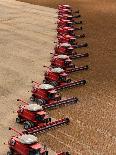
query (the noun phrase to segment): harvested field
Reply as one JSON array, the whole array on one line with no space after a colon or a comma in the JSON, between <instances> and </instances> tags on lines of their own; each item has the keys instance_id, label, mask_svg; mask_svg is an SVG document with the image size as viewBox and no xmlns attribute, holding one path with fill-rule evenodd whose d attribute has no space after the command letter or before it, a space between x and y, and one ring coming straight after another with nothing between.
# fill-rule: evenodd
<instances>
[{"instance_id":1,"label":"harvested field","mask_svg":"<svg viewBox=\"0 0 116 155\"><path fill-rule=\"evenodd\" d=\"M116 22L115 18L116 14L116 0L104 0L100 1L96 0L53 0L26 0L24 1L56 8L58 3L70 3L76 10L76 5L79 8L82 16L84 31L87 34L86 39L81 39L80 42L86 40L89 44L89 48L79 50L79 52L84 52L85 50L91 54L89 58L77 61L74 63L78 65L89 64L90 66L90 70L86 72L72 74L72 79L77 79L82 78L87 79L88 83L86 86L71 90L65 91L62 95L69 96L78 96L80 100L79 104L52 111L49 114L55 118L59 118L63 116L69 116L71 120L70 125L41 135L39 136L39 140L54 150L58 151L61 150L69 150L72 155L116 155L116 107L115 103L116 99L115 90L116 78L116 53L115 55L116 47ZM13 0L0 0L0 46L1 50L0 55L1 62L0 63L0 70L1 74L0 81L0 90L1 94L0 101L1 106L0 113L0 135L1 139L0 146L0 154L5 155L8 146L3 146L3 143L14 133L8 132L8 126L15 126L19 129L22 128L14 123L14 119L17 115L12 111L16 111L18 105L15 101L19 96L27 100L30 95L29 90L30 92L31 85L30 81L39 79L41 82L44 71L41 65L49 64L50 55L49 54L53 47L53 43L55 36L55 27L54 23L55 21L54 17L56 10L48 8L32 5L25 3L16 2ZM37 19L41 18L41 22Z\"/></svg>"}]
</instances>

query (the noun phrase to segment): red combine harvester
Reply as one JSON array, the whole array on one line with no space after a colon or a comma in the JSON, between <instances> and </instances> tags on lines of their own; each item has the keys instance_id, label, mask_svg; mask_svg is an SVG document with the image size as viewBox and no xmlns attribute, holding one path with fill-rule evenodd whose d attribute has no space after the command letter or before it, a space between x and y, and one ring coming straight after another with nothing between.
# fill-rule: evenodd
<instances>
[{"instance_id":1,"label":"red combine harvester","mask_svg":"<svg viewBox=\"0 0 116 155\"><path fill-rule=\"evenodd\" d=\"M79 13L79 10L75 11L72 10L71 6L67 5L58 5L58 11L63 11L64 14L64 12L68 14L72 14Z\"/></svg>"},{"instance_id":2,"label":"red combine harvester","mask_svg":"<svg viewBox=\"0 0 116 155\"><path fill-rule=\"evenodd\" d=\"M69 56L65 55L56 55L58 56L53 56L53 58L51 60L51 67L59 67L65 70L66 73L70 73L78 71L87 70L88 69L88 65L84 66L77 67L73 64L71 58L70 60ZM44 67L46 67L45 65Z\"/></svg>"},{"instance_id":3,"label":"red combine harvester","mask_svg":"<svg viewBox=\"0 0 116 155\"><path fill-rule=\"evenodd\" d=\"M81 17L81 15L72 15L66 14L62 14L60 15L59 13L58 18L59 20L63 19L72 21L76 21L74 20Z\"/></svg>"},{"instance_id":4,"label":"red combine harvester","mask_svg":"<svg viewBox=\"0 0 116 155\"><path fill-rule=\"evenodd\" d=\"M58 27L57 30L57 34L60 35L65 34L65 35L69 34L70 35L74 35L74 31L81 30L82 30L82 27L78 28L68 27Z\"/></svg>"},{"instance_id":5,"label":"red combine harvester","mask_svg":"<svg viewBox=\"0 0 116 155\"><path fill-rule=\"evenodd\" d=\"M18 135L14 136L12 136L8 142L9 150L7 153L7 155L49 155L49 152L45 145L42 145L39 143L38 142L37 136L36 138L35 136L30 134L26 134L22 132L19 132L12 128L9 128L9 130L11 130L15 131ZM69 152L62 152L60 153L57 154L57 153L54 155L70 155Z\"/></svg>"},{"instance_id":6,"label":"red combine harvester","mask_svg":"<svg viewBox=\"0 0 116 155\"><path fill-rule=\"evenodd\" d=\"M74 16L72 15L77 14L79 13L79 9L78 11L74 11L74 13L72 10L61 8L63 9L59 8L61 9L58 9L57 14L60 15L66 14Z\"/></svg>"},{"instance_id":7,"label":"red combine harvester","mask_svg":"<svg viewBox=\"0 0 116 155\"><path fill-rule=\"evenodd\" d=\"M58 20L57 23L57 28L62 27L73 27L78 24L82 24L82 21L73 21L62 19L60 20Z\"/></svg>"},{"instance_id":8,"label":"red combine harvester","mask_svg":"<svg viewBox=\"0 0 116 155\"><path fill-rule=\"evenodd\" d=\"M75 45L75 46L68 43L59 43L61 44L56 44L54 49L55 51L54 56L55 54L60 55L67 55L71 58L69 59L75 59L84 57L88 57L90 55L87 53L79 54L78 55L76 51L73 51L77 48L80 48L84 45L79 44L81 45ZM52 52L51 54L53 54Z\"/></svg>"},{"instance_id":9,"label":"red combine harvester","mask_svg":"<svg viewBox=\"0 0 116 155\"><path fill-rule=\"evenodd\" d=\"M72 10L71 6L69 5L64 5L66 4L62 5L58 5L58 9L67 9Z\"/></svg>"},{"instance_id":10,"label":"red combine harvester","mask_svg":"<svg viewBox=\"0 0 116 155\"><path fill-rule=\"evenodd\" d=\"M80 38L84 38L86 36L83 34L81 35L74 35L76 36L70 35L58 35L57 38L59 43L70 43L72 45L77 45L79 44L75 41Z\"/></svg>"},{"instance_id":11,"label":"red combine harvester","mask_svg":"<svg viewBox=\"0 0 116 155\"><path fill-rule=\"evenodd\" d=\"M26 133L30 134L43 132L49 129L52 129L56 127L63 126L61 125L68 124L69 122L69 118L63 118L58 120L52 121L52 118L48 117L47 113L42 109L44 108L36 103L32 104L27 103L23 101L23 103L25 103L24 105L20 105L18 111L17 110L18 117L16 118L16 122L19 123L23 123L24 125L24 129L26 129ZM18 99L18 101L22 101L23 100Z\"/></svg>"},{"instance_id":12,"label":"red combine harvester","mask_svg":"<svg viewBox=\"0 0 116 155\"><path fill-rule=\"evenodd\" d=\"M43 83L45 83L50 84L54 86L56 90L62 90L68 88L76 87L78 86L85 85L86 83L86 81L85 80L71 81L70 77L69 79L68 76L68 75L63 69L59 68L51 68L47 70L44 75L45 76L45 80L44 78Z\"/></svg>"},{"instance_id":13,"label":"red combine harvester","mask_svg":"<svg viewBox=\"0 0 116 155\"><path fill-rule=\"evenodd\" d=\"M62 100L60 95L56 90L56 88L53 88L55 87L49 84L39 84L38 82L32 81L34 83L32 91L32 95L30 99L30 100L39 104L42 105L43 108L46 109L50 109L64 105L76 103L79 100L75 97L73 97L65 99Z\"/></svg>"}]
</instances>

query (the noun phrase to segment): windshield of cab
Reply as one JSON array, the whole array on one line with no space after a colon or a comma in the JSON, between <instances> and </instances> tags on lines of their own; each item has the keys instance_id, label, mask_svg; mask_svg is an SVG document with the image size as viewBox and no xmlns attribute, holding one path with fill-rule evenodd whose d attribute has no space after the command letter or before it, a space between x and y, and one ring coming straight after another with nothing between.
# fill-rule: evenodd
<instances>
[{"instance_id":1,"label":"windshield of cab","mask_svg":"<svg viewBox=\"0 0 116 155\"><path fill-rule=\"evenodd\" d=\"M33 149L33 151L32 149L29 153L29 155L40 155L40 151L38 150Z\"/></svg>"},{"instance_id":2,"label":"windshield of cab","mask_svg":"<svg viewBox=\"0 0 116 155\"><path fill-rule=\"evenodd\" d=\"M62 74L59 78L60 81L64 81L65 83L66 79L66 76L62 76Z\"/></svg>"},{"instance_id":3,"label":"windshield of cab","mask_svg":"<svg viewBox=\"0 0 116 155\"><path fill-rule=\"evenodd\" d=\"M54 98L56 93L48 93L48 97L49 99Z\"/></svg>"},{"instance_id":4,"label":"windshield of cab","mask_svg":"<svg viewBox=\"0 0 116 155\"><path fill-rule=\"evenodd\" d=\"M38 121L42 121L40 122L44 121L44 119L45 115L36 115L36 120Z\"/></svg>"}]
</instances>

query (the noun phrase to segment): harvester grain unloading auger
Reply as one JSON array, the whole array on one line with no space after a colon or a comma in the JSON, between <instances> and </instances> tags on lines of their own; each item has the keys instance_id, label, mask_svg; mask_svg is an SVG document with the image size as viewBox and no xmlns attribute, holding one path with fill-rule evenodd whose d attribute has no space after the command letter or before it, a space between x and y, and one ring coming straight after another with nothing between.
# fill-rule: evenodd
<instances>
[{"instance_id":1,"label":"harvester grain unloading auger","mask_svg":"<svg viewBox=\"0 0 116 155\"><path fill-rule=\"evenodd\" d=\"M41 104L42 109L45 110L51 110L62 107L62 106L66 106L70 105L75 104L79 101L77 97L72 97L68 98L64 98L58 101L50 102L52 103L48 102L48 104L46 101L46 104ZM25 104L35 104L33 103L28 103L21 99L16 100L19 101ZM34 102L37 103L39 102Z\"/></svg>"},{"instance_id":2,"label":"harvester grain unloading auger","mask_svg":"<svg viewBox=\"0 0 116 155\"><path fill-rule=\"evenodd\" d=\"M17 134L16 136L12 136L9 140L8 142L9 150L7 153L7 155L38 155L36 154L43 155L51 155L51 154L50 150L45 146L47 145L43 145L40 143L38 143L38 138L31 134L28 134L28 133L24 131L20 132L13 128L9 127L9 130L12 130L16 132ZM55 155L70 155L70 153L68 152L62 152L58 153L52 153Z\"/></svg>"},{"instance_id":3,"label":"harvester grain unloading auger","mask_svg":"<svg viewBox=\"0 0 116 155\"><path fill-rule=\"evenodd\" d=\"M62 100L60 95L56 90L54 86L47 84L41 84L37 82L33 81L31 82L35 84L34 85L32 91L31 101L35 102L41 105L42 105L43 109L52 109L66 105L69 105L77 103L78 99L77 97L72 97L64 99L66 98L63 98Z\"/></svg>"},{"instance_id":4,"label":"harvester grain unloading auger","mask_svg":"<svg viewBox=\"0 0 116 155\"><path fill-rule=\"evenodd\" d=\"M64 125L68 125L70 121L69 118L65 118L61 119L51 122L45 124L39 125L35 127L29 128L23 131L24 134L36 134L41 133L47 131L51 129L56 129L54 128L59 127Z\"/></svg>"}]
</instances>

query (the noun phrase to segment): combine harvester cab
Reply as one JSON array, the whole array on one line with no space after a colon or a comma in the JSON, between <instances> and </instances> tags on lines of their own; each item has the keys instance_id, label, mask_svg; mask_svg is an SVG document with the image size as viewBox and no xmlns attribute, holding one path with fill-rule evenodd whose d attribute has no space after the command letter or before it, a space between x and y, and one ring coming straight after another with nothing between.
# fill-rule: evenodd
<instances>
[{"instance_id":1,"label":"combine harvester cab","mask_svg":"<svg viewBox=\"0 0 116 155\"><path fill-rule=\"evenodd\" d=\"M52 117L51 119L43 109L44 108L36 103L32 104L29 104L25 102L22 102L26 104L19 106L19 108L17 112L18 116L16 119L16 122L19 123L23 123L25 131L23 133L25 132L29 134L44 132L49 129L53 129L53 128L61 126L69 123L69 118L63 118L58 120L52 121ZM17 101L23 101L21 100L17 99L19 100Z\"/></svg>"},{"instance_id":2,"label":"combine harvester cab","mask_svg":"<svg viewBox=\"0 0 116 155\"><path fill-rule=\"evenodd\" d=\"M35 136L30 134L26 134L22 132L19 132L12 128L9 128L9 130L12 130L16 132L17 134L16 136L12 136L9 140L8 142L9 152L8 150L7 155L51 155L51 154L50 150L49 152L46 146L39 143L38 142L37 136L36 138ZM62 152L60 153L55 153L52 155L70 155L69 152Z\"/></svg>"},{"instance_id":3,"label":"combine harvester cab","mask_svg":"<svg viewBox=\"0 0 116 155\"><path fill-rule=\"evenodd\" d=\"M86 84L86 81L84 80L72 81L70 80L72 79L68 78L68 74L61 68L53 68L51 69L50 67L50 69L46 71L44 77L45 75L45 78L43 82L46 83L47 83L54 86L55 88L55 90L62 90L67 88L71 88L84 85Z\"/></svg>"},{"instance_id":4,"label":"combine harvester cab","mask_svg":"<svg viewBox=\"0 0 116 155\"><path fill-rule=\"evenodd\" d=\"M70 73L75 72L86 70L88 69L88 65L77 67L72 63L72 61L69 56L65 55L56 55L58 56L53 56L51 60L51 67L57 67L55 68L59 67L65 70L66 73Z\"/></svg>"},{"instance_id":5,"label":"combine harvester cab","mask_svg":"<svg viewBox=\"0 0 116 155\"><path fill-rule=\"evenodd\" d=\"M32 90L32 95L30 99L31 101L35 102L40 105L43 105L41 106L45 109L52 109L63 106L64 105L68 105L77 103L78 99L76 97L72 97L64 99L61 99L61 97L57 90L56 91L55 87L49 84L40 84L37 82L33 81L34 84Z\"/></svg>"},{"instance_id":6,"label":"combine harvester cab","mask_svg":"<svg viewBox=\"0 0 116 155\"><path fill-rule=\"evenodd\" d=\"M90 56L89 55L88 53L78 54L78 53L74 51L74 50L77 48L68 43L59 43L61 44L57 44L54 49L55 52L54 55L57 54L58 55L62 54L60 55L67 55L71 58L69 59L76 59L86 57Z\"/></svg>"}]
</instances>

